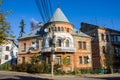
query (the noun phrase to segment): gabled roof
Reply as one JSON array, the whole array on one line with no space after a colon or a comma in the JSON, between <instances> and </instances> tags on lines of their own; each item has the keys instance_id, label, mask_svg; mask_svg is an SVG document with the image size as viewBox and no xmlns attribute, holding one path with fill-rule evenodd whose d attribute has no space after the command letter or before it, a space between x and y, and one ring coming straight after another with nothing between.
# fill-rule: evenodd
<instances>
[{"instance_id":1,"label":"gabled roof","mask_svg":"<svg viewBox=\"0 0 120 80\"><path fill-rule=\"evenodd\" d=\"M18 38L20 39L29 38L38 36L42 36L44 33L43 27L40 27L34 30L28 34L24 35L25 36Z\"/></svg>"},{"instance_id":2,"label":"gabled roof","mask_svg":"<svg viewBox=\"0 0 120 80\"><path fill-rule=\"evenodd\" d=\"M49 22L50 22L58 21L69 22L67 18L64 14L60 8L57 8Z\"/></svg>"}]
</instances>

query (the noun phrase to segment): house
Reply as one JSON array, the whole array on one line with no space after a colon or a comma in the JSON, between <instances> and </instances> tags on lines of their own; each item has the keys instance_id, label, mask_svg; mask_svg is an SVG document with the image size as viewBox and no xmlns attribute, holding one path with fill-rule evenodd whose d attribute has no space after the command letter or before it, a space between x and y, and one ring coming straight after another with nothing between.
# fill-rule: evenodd
<instances>
[{"instance_id":1,"label":"house","mask_svg":"<svg viewBox=\"0 0 120 80\"><path fill-rule=\"evenodd\" d=\"M105 63L106 59L105 55L109 56L107 55L108 51L113 51L114 57L113 67L114 69L118 69L120 66L120 31L115 30L107 28L106 28L99 26L95 25L82 22L81 25L81 26L80 30L90 36L93 37L91 45L92 45L92 54L93 68L101 68L99 67L104 68L106 68L106 64Z\"/></svg>"},{"instance_id":2,"label":"house","mask_svg":"<svg viewBox=\"0 0 120 80\"><path fill-rule=\"evenodd\" d=\"M42 35L43 31L42 27L38 27L38 28L34 30L30 33L26 35L24 35L24 36L19 38L18 41L19 50L17 51L19 52L18 57L18 64L25 62L30 63L31 58L35 55L40 55L42 47L42 43L43 39Z\"/></svg>"},{"instance_id":3,"label":"house","mask_svg":"<svg viewBox=\"0 0 120 80\"><path fill-rule=\"evenodd\" d=\"M32 55L36 53L38 54L42 54L43 60L45 60L46 63L51 64L51 56L53 48L52 41L54 44L54 65L61 65L61 68L66 71L67 70L72 70L84 68L92 68L92 59L91 54L92 56L91 47L91 40L92 38L86 34L78 30L79 31L75 31L74 29L74 25L71 23L69 21L60 8L57 8L50 20L43 26L38 28L29 34L18 39L19 41L19 48L18 63L21 63L25 61L25 62L29 62L31 58ZM31 50L30 49L30 48L35 48ZM35 46L33 45L36 44ZM36 47L37 46L39 47Z\"/></svg>"},{"instance_id":4,"label":"house","mask_svg":"<svg viewBox=\"0 0 120 80\"><path fill-rule=\"evenodd\" d=\"M10 64L17 63L17 60L18 48L16 44L13 39L9 39L6 41L7 42L1 45L0 46L0 65L4 64L5 63Z\"/></svg>"}]
</instances>

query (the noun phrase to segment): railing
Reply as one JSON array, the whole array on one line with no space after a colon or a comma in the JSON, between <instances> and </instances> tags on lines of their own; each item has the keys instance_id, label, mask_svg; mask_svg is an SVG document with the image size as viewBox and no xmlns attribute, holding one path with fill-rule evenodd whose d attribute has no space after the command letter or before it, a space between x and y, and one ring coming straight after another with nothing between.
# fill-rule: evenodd
<instances>
[{"instance_id":1,"label":"railing","mask_svg":"<svg viewBox=\"0 0 120 80\"><path fill-rule=\"evenodd\" d=\"M55 52L75 52L76 51L75 48L67 47L56 47L55 50ZM42 51L43 52L51 52L51 47L45 47L47 48L43 48Z\"/></svg>"}]
</instances>

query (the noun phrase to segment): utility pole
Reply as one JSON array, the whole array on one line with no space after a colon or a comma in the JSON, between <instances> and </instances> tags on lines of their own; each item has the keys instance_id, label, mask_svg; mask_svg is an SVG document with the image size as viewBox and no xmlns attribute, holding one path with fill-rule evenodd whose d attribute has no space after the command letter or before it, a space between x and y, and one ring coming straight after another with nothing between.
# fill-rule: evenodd
<instances>
[{"instance_id":1,"label":"utility pole","mask_svg":"<svg viewBox=\"0 0 120 80\"><path fill-rule=\"evenodd\" d=\"M52 37L51 50L51 72L52 78L54 75L54 59L55 47L55 37L54 33L55 29L55 25L53 25L51 26L52 32Z\"/></svg>"}]
</instances>

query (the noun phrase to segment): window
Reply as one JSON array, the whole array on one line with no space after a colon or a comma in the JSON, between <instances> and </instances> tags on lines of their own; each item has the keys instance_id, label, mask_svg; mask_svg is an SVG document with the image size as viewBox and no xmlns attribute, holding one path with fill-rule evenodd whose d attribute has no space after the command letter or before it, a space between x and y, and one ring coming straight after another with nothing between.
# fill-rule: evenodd
<instances>
[{"instance_id":1,"label":"window","mask_svg":"<svg viewBox=\"0 0 120 80\"><path fill-rule=\"evenodd\" d=\"M6 46L6 51L9 51L9 46Z\"/></svg>"},{"instance_id":2,"label":"window","mask_svg":"<svg viewBox=\"0 0 120 80\"><path fill-rule=\"evenodd\" d=\"M36 41L36 48L39 49L39 41Z\"/></svg>"},{"instance_id":3,"label":"window","mask_svg":"<svg viewBox=\"0 0 120 80\"><path fill-rule=\"evenodd\" d=\"M58 27L58 31L60 31L60 27Z\"/></svg>"},{"instance_id":4,"label":"window","mask_svg":"<svg viewBox=\"0 0 120 80\"><path fill-rule=\"evenodd\" d=\"M105 46L102 46L102 52L105 53Z\"/></svg>"},{"instance_id":5,"label":"window","mask_svg":"<svg viewBox=\"0 0 120 80\"><path fill-rule=\"evenodd\" d=\"M51 32L51 29L49 27L49 32Z\"/></svg>"},{"instance_id":6,"label":"window","mask_svg":"<svg viewBox=\"0 0 120 80\"><path fill-rule=\"evenodd\" d=\"M25 57L22 57L22 63L25 63Z\"/></svg>"},{"instance_id":7,"label":"window","mask_svg":"<svg viewBox=\"0 0 120 80\"><path fill-rule=\"evenodd\" d=\"M58 47L61 47L61 40L59 38L56 43L57 48Z\"/></svg>"},{"instance_id":8,"label":"window","mask_svg":"<svg viewBox=\"0 0 120 80\"><path fill-rule=\"evenodd\" d=\"M8 60L9 58L9 56L7 55L5 55L5 60Z\"/></svg>"},{"instance_id":9,"label":"window","mask_svg":"<svg viewBox=\"0 0 120 80\"><path fill-rule=\"evenodd\" d=\"M82 64L82 56L80 56L79 59L79 64Z\"/></svg>"},{"instance_id":10,"label":"window","mask_svg":"<svg viewBox=\"0 0 120 80\"><path fill-rule=\"evenodd\" d=\"M69 28L67 28L67 32L69 32Z\"/></svg>"},{"instance_id":11,"label":"window","mask_svg":"<svg viewBox=\"0 0 120 80\"><path fill-rule=\"evenodd\" d=\"M106 41L109 42L109 37L110 36L106 35Z\"/></svg>"},{"instance_id":12,"label":"window","mask_svg":"<svg viewBox=\"0 0 120 80\"><path fill-rule=\"evenodd\" d=\"M69 40L66 40L66 47L69 47Z\"/></svg>"},{"instance_id":13,"label":"window","mask_svg":"<svg viewBox=\"0 0 120 80\"><path fill-rule=\"evenodd\" d=\"M79 49L82 49L82 42L79 41L78 43Z\"/></svg>"},{"instance_id":14,"label":"window","mask_svg":"<svg viewBox=\"0 0 120 80\"><path fill-rule=\"evenodd\" d=\"M61 27L61 31L64 31L64 29L65 28Z\"/></svg>"},{"instance_id":15,"label":"window","mask_svg":"<svg viewBox=\"0 0 120 80\"><path fill-rule=\"evenodd\" d=\"M57 28L55 26L55 31L57 31Z\"/></svg>"},{"instance_id":16,"label":"window","mask_svg":"<svg viewBox=\"0 0 120 80\"><path fill-rule=\"evenodd\" d=\"M66 64L69 65L70 65L70 56L67 56L66 59Z\"/></svg>"},{"instance_id":17,"label":"window","mask_svg":"<svg viewBox=\"0 0 120 80\"><path fill-rule=\"evenodd\" d=\"M61 56L57 56L56 59L56 64L61 65Z\"/></svg>"},{"instance_id":18,"label":"window","mask_svg":"<svg viewBox=\"0 0 120 80\"><path fill-rule=\"evenodd\" d=\"M101 40L104 41L104 34L101 34Z\"/></svg>"},{"instance_id":19,"label":"window","mask_svg":"<svg viewBox=\"0 0 120 80\"><path fill-rule=\"evenodd\" d=\"M88 57L86 56L84 56L84 64L87 64L88 62Z\"/></svg>"},{"instance_id":20,"label":"window","mask_svg":"<svg viewBox=\"0 0 120 80\"><path fill-rule=\"evenodd\" d=\"M24 50L26 50L26 43L24 43Z\"/></svg>"},{"instance_id":21,"label":"window","mask_svg":"<svg viewBox=\"0 0 120 80\"><path fill-rule=\"evenodd\" d=\"M34 43L36 42L32 42L32 45L36 44Z\"/></svg>"},{"instance_id":22,"label":"window","mask_svg":"<svg viewBox=\"0 0 120 80\"><path fill-rule=\"evenodd\" d=\"M86 42L83 42L83 49L87 50L86 49Z\"/></svg>"}]
</instances>

